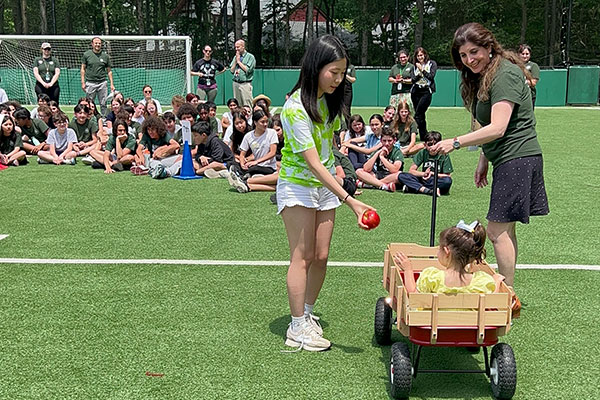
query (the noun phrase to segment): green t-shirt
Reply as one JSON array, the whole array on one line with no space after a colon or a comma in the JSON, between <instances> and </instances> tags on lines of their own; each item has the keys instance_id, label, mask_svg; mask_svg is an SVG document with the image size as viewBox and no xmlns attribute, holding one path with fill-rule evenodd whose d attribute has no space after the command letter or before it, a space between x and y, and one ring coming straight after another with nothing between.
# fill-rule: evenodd
<instances>
[{"instance_id":1,"label":"green t-shirt","mask_svg":"<svg viewBox=\"0 0 600 400\"><path fill-rule=\"evenodd\" d=\"M334 146L333 148L333 152L335 159L335 166L341 166L347 178L357 179L357 177L355 169L348 157L343 154Z\"/></svg>"},{"instance_id":2,"label":"green t-shirt","mask_svg":"<svg viewBox=\"0 0 600 400\"><path fill-rule=\"evenodd\" d=\"M131 154L135 153L137 146L137 144L135 136L129 133L127 137L121 144L121 149L129 149L131 152ZM113 151L116 147L116 143L117 139L112 133L109 137L105 147L106 151Z\"/></svg>"},{"instance_id":3,"label":"green t-shirt","mask_svg":"<svg viewBox=\"0 0 600 400\"><path fill-rule=\"evenodd\" d=\"M8 154L13 151L16 147L23 148L22 134L15 132L9 136L6 136L0 133L0 154Z\"/></svg>"},{"instance_id":4,"label":"green t-shirt","mask_svg":"<svg viewBox=\"0 0 600 400\"><path fill-rule=\"evenodd\" d=\"M22 135L27 135L30 141L35 137L40 143L46 141L47 137L46 133L49 128L45 122L41 120L36 118L32 118L31 121L32 122L31 127L27 128L25 127L21 127Z\"/></svg>"},{"instance_id":5,"label":"green t-shirt","mask_svg":"<svg viewBox=\"0 0 600 400\"><path fill-rule=\"evenodd\" d=\"M142 130L141 129L141 124L138 122L132 120L129 125L130 130L132 127L135 131L137 136Z\"/></svg>"},{"instance_id":6,"label":"green t-shirt","mask_svg":"<svg viewBox=\"0 0 600 400\"><path fill-rule=\"evenodd\" d=\"M69 122L69 127L75 131L77 138L79 142L87 142L92 140L92 136L98 132L98 127L97 123L91 120L87 120L83 125L78 124L76 119L74 118Z\"/></svg>"},{"instance_id":7,"label":"green t-shirt","mask_svg":"<svg viewBox=\"0 0 600 400\"><path fill-rule=\"evenodd\" d=\"M157 139L152 139L149 135L145 134L141 137L143 138L140 141L140 145L144 147L150 151L151 156L153 155L154 151L160 147L164 146L169 144L169 140L166 135Z\"/></svg>"},{"instance_id":8,"label":"green t-shirt","mask_svg":"<svg viewBox=\"0 0 600 400\"><path fill-rule=\"evenodd\" d=\"M453 167L449 155L443 155L439 154L435 156L431 156L427 149L423 149L413 156L413 164L417 165L417 167L421 167L421 171L425 171L428 167L433 173L435 164L435 159L439 160L438 169L438 173L449 174L453 172Z\"/></svg>"},{"instance_id":9,"label":"green t-shirt","mask_svg":"<svg viewBox=\"0 0 600 400\"><path fill-rule=\"evenodd\" d=\"M100 83L106 81L107 77L107 68L111 67L110 57L103 51L96 53L92 49L85 51L82 57L82 65L85 65L85 82Z\"/></svg>"},{"instance_id":10,"label":"green t-shirt","mask_svg":"<svg viewBox=\"0 0 600 400\"><path fill-rule=\"evenodd\" d=\"M402 165L399 171L403 171L404 157L402 152L398 147L393 146L390 152L386 158L392 163L398 161L402 161ZM374 165L373 170L379 172L383 172L389 174L390 172L379 158L378 151L373 153L368 157L371 158L377 156L377 160L376 160Z\"/></svg>"},{"instance_id":11,"label":"green t-shirt","mask_svg":"<svg viewBox=\"0 0 600 400\"><path fill-rule=\"evenodd\" d=\"M531 61L528 61L525 65L526 69L530 72L533 78L539 81L540 77L540 70L539 66L535 63ZM536 97L536 87L534 86L530 88L532 93L532 97Z\"/></svg>"},{"instance_id":12,"label":"green t-shirt","mask_svg":"<svg viewBox=\"0 0 600 400\"><path fill-rule=\"evenodd\" d=\"M45 83L50 83L56 72L56 70L60 68L59 64L57 59L52 56L46 59L42 57L38 57L34 59L33 67L38 69L39 74Z\"/></svg>"},{"instance_id":13,"label":"green t-shirt","mask_svg":"<svg viewBox=\"0 0 600 400\"><path fill-rule=\"evenodd\" d=\"M280 173L279 178L297 184L310 187L321 187L322 183L313 175L301 153L311 148L315 148L323 165L331 174L335 175L334 157L332 147L334 131L340 129L340 119L338 115L332 123L328 123L329 112L323 95L317 102L317 108L323 121L318 123L311 120L302 103L300 95L300 90L296 90L286 102L282 109L281 116L285 144L281 151L282 155Z\"/></svg>"},{"instance_id":14,"label":"green t-shirt","mask_svg":"<svg viewBox=\"0 0 600 400\"><path fill-rule=\"evenodd\" d=\"M252 54L246 51L241 57L241 62L247 67L247 71L244 71L237 63L236 57L234 56L230 64L230 68L235 66L233 80L237 82L244 82L253 80L253 75L256 64L255 58Z\"/></svg>"},{"instance_id":15,"label":"green t-shirt","mask_svg":"<svg viewBox=\"0 0 600 400\"><path fill-rule=\"evenodd\" d=\"M389 77L393 77L395 78L400 74L404 79L411 78L411 73L414 68L413 64L408 62L404 67L399 64L395 64L390 71ZM409 93L412 87L412 83L407 84L403 83L392 83L391 95L394 95L402 93Z\"/></svg>"},{"instance_id":16,"label":"green t-shirt","mask_svg":"<svg viewBox=\"0 0 600 400\"><path fill-rule=\"evenodd\" d=\"M536 122L532 104L531 93L522 70L516 65L507 60L502 60L489 90L489 99L484 102L475 102L475 117L482 126L488 126L491 122L491 109L494 103L506 100L515 104L506 130L503 137L482 145L483 152L494 167L512 159L542 154L541 148L538 142L535 128Z\"/></svg>"},{"instance_id":17,"label":"green t-shirt","mask_svg":"<svg viewBox=\"0 0 600 400\"><path fill-rule=\"evenodd\" d=\"M397 140L396 145L397 147L406 146L410 143L412 134L416 134L418 132L418 128L417 123L413 120L408 130L405 130L405 127L402 125L400 126L400 130L397 134Z\"/></svg>"}]
</instances>

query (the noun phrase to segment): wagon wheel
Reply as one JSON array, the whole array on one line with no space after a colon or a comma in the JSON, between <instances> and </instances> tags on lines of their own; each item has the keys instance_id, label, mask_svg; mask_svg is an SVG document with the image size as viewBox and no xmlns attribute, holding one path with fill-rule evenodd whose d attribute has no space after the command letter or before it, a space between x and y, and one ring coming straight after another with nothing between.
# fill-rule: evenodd
<instances>
[{"instance_id":1,"label":"wagon wheel","mask_svg":"<svg viewBox=\"0 0 600 400\"><path fill-rule=\"evenodd\" d=\"M406 343L398 342L392 345L391 349L390 372L391 396L396 399L404 399L408 398L412 384L412 367L409 348Z\"/></svg>"},{"instance_id":2,"label":"wagon wheel","mask_svg":"<svg viewBox=\"0 0 600 400\"><path fill-rule=\"evenodd\" d=\"M377 300L375 311L374 326L374 334L376 342L380 345L385 345L389 344L391 340L392 322L392 309L386 302L384 297L382 297Z\"/></svg>"},{"instance_id":3,"label":"wagon wheel","mask_svg":"<svg viewBox=\"0 0 600 400\"><path fill-rule=\"evenodd\" d=\"M490 381L493 394L496 399L511 399L515 393L517 380L517 373L516 362L512 348L507 343L497 343L492 349L490 360Z\"/></svg>"}]
</instances>

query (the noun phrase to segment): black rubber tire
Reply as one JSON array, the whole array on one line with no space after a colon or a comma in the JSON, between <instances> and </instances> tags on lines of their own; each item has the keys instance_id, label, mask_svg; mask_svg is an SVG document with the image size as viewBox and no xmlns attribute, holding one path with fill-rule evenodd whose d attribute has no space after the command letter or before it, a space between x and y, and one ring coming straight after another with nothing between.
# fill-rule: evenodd
<instances>
[{"instance_id":1,"label":"black rubber tire","mask_svg":"<svg viewBox=\"0 0 600 400\"><path fill-rule=\"evenodd\" d=\"M374 335L376 342L380 345L386 345L390 344L391 340L392 322L392 309L386 302L384 297L380 297L377 301L375 309L374 328Z\"/></svg>"},{"instance_id":2,"label":"black rubber tire","mask_svg":"<svg viewBox=\"0 0 600 400\"><path fill-rule=\"evenodd\" d=\"M489 376L493 395L496 399L508 400L513 398L516 388L517 380L517 371L516 362L512 348L507 343L497 343L492 349L490 359L490 366L497 369L496 375Z\"/></svg>"},{"instance_id":3,"label":"black rubber tire","mask_svg":"<svg viewBox=\"0 0 600 400\"><path fill-rule=\"evenodd\" d=\"M474 354L478 354L480 351L480 347L476 346L472 346L474 347L466 347L466 349L469 353Z\"/></svg>"},{"instance_id":4,"label":"black rubber tire","mask_svg":"<svg viewBox=\"0 0 600 400\"><path fill-rule=\"evenodd\" d=\"M391 396L395 399L407 399L410 393L412 384L412 367L409 348L407 344L402 342L395 342L391 348L390 372Z\"/></svg>"}]
</instances>

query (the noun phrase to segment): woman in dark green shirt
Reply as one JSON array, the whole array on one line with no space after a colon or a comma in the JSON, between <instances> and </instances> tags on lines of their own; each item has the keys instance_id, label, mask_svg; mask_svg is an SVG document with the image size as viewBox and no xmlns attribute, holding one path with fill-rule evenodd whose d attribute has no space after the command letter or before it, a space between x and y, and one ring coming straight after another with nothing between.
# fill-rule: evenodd
<instances>
[{"instance_id":1,"label":"woman in dark green shirt","mask_svg":"<svg viewBox=\"0 0 600 400\"><path fill-rule=\"evenodd\" d=\"M513 285L517 254L516 222L529 223L530 215L546 215L549 211L543 176L542 152L538 142L535 127L536 123L531 100L531 92L526 82L529 75L517 53L504 50L489 30L477 23L470 23L459 27L455 33L452 49L452 57L455 65L462 75L461 92L464 103L481 125L482 129L451 139L443 140L434 146L434 151L445 154L464 146L481 145L482 151L475 174L475 185L482 188L488 184L487 176L489 161L493 167L493 178L490 205L488 213L488 236L493 244L500 274L504 275L508 285Z\"/></svg>"},{"instance_id":2,"label":"woman in dark green shirt","mask_svg":"<svg viewBox=\"0 0 600 400\"><path fill-rule=\"evenodd\" d=\"M536 93L536 86L540 78L540 69L538 65L530 60L531 56L531 47L526 44L520 44L518 51L521 58L525 64L525 67L531 75L530 77L527 77L527 84L530 88L532 96L532 101L533 107L535 107Z\"/></svg>"},{"instance_id":3,"label":"woman in dark green shirt","mask_svg":"<svg viewBox=\"0 0 600 400\"><path fill-rule=\"evenodd\" d=\"M59 103L60 89L58 82L60 71L58 60L52 56L52 50L51 46L47 41L41 44L42 53L42 57L38 57L34 60L33 71L36 81L35 91L37 96L43 93L47 94L51 100Z\"/></svg>"}]
</instances>

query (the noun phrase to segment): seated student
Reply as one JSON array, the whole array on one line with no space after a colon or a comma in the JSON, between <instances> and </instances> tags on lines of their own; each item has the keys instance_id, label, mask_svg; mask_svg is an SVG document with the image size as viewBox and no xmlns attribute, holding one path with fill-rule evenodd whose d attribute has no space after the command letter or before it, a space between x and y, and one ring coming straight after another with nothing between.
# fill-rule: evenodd
<instances>
[{"instance_id":1,"label":"seated student","mask_svg":"<svg viewBox=\"0 0 600 400\"><path fill-rule=\"evenodd\" d=\"M164 123L160 118L153 116L149 116L142 125L142 137L137 148L134 161L136 165L131 168L131 172L136 175L145 175L149 173L149 168L154 167L160 164L164 167L169 167L174 164L177 158L176 152L179 150L180 146L175 140L166 138L166 127Z\"/></svg>"},{"instance_id":2,"label":"seated student","mask_svg":"<svg viewBox=\"0 0 600 400\"><path fill-rule=\"evenodd\" d=\"M141 124L138 123L132 120L134 113L134 108L128 105L124 105L120 111L116 116L116 120L121 120L126 122L128 126L128 132L134 134L137 138L141 131Z\"/></svg>"},{"instance_id":3,"label":"seated student","mask_svg":"<svg viewBox=\"0 0 600 400\"><path fill-rule=\"evenodd\" d=\"M138 102L146 105L150 102L153 101L156 107L157 114L162 114L162 108L160 102L152 97L153 88L149 85L144 85L142 89L143 93L143 99Z\"/></svg>"},{"instance_id":4,"label":"seated student","mask_svg":"<svg viewBox=\"0 0 600 400\"><path fill-rule=\"evenodd\" d=\"M274 129L277 135L278 141L276 153L277 169L281 168L280 167L280 163L282 155L281 152L285 144L282 124L280 114L276 114L272 116L269 126L269 128Z\"/></svg>"},{"instance_id":5,"label":"seated student","mask_svg":"<svg viewBox=\"0 0 600 400\"><path fill-rule=\"evenodd\" d=\"M49 130L48 126L42 121L38 119L31 119L29 110L22 108L15 111L13 117L17 125L21 130L23 142L23 148L27 153L35 155L41 150L48 150L47 142L47 138Z\"/></svg>"},{"instance_id":6,"label":"seated student","mask_svg":"<svg viewBox=\"0 0 600 400\"><path fill-rule=\"evenodd\" d=\"M201 103L197 105L198 117L198 121L204 121L208 122L212 133L217 134L218 130L218 124L216 118L210 118L210 106L206 103Z\"/></svg>"},{"instance_id":7,"label":"seated student","mask_svg":"<svg viewBox=\"0 0 600 400\"><path fill-rule=\"evenodd\" d=\"M199 98L196 94L192 93L188 93L185 98L186 99L186 103L188 103L194 106L195 107L200 103Z\"/></svg>"},{"instance_id":8,"label":"seated student","mask_svg":"<svg viewBox=\"0 0 600 400\"><path fill-rule=\"evenodd\" d=\"M383 126L386 127L390 127L394 119L394 118L396 111L395 107L391 105L389 105L384 109L383 120Z\"/></svg>"},{"instance_id":9,"label":"seated student","mask_svg":"<svg viewBox=\"0 0 600 400\"><path fill-rule=\"evenodd\" d=\"M381 136L381 141L382 147L378 150L365 162L364 166L356 171L358 177L357 186L366 188L370 185L376 188L389 191L394 193L397 173L402 170L404 159L402 153L395 145L395 136L389 128L383 128Z\"/></svg>"},{"instance_id":10,"label":"seated student","mask_svg":"<svg viewBox=\"0 0 600 400\"><path fill-rule=\"evenodd\" d=\"M21 133L17 132L14 120L8 115L0 114L0 164L8 166L16 166L27 163L26 152L22 150L23 144Z\"/></svg>"},{"instance_id":11,"label":"seated student","mask_svg":"<svg viewBox=\"0 0 600 400\"><path fill-rule=\"evenodd\" d=\"M194 154L194 167L197 175L203 175L209 178L224 178L228 177L227 166L234 162L233 154L230 148L222 140L218 138L216 133L212 131L207 121L198 121L191 128L194 143L197 144Z\"/></svg>"},{"instance_id":12,"label":"seated student","mask_svg":"<svg viewBox=\"0 0 600 400\"><path fill-rule=\"evenodd\" d=\"M433 177L435 160L439 160L438 169L438 195L444 194L448 194L452 183L451 173L453 172L452 164L449 155L437 155L431 152L431 148L443 138L438 131L431 131L426 134L425 148L423 149L413 157L413 163L407 173L401 172L397 174L397 180L405 193L420 193L429 195L433 195L433 187L434 181ZM417 170L421 166L421 171Z\"/></svg>"},{"instance_id":13,"label":"seated student","mask_svg":"<svg viewBox=\"0 0 600 400\"><path fill-rule=\"evenodd\" d=\"M247 122L245 115L242 114L241 109L237 109L239 110L233 112L231 117L233 122L227 129L224 136L223 141L229 145L235 156L236 162L240 163L239 162L240 146L242 142L244 137L251 129Z\"/></svg>"},{"instance_id":14,"label":"seated student","mask_svg":"<svg viewBox=\"0 0 600 400\"><path fill-rule=\"evenodd\" d=\"M244 137L240 146L239 166L241 170L234 168L236 172L251 176L257 174L267 175L276 171L277 166L275 157L277 148L279 141L275 130L268 128L269 120L267 113L261 109L253 113L254 130L247 133ZM255 158L248 160L246 156L250 150Z\"/></svg>"},{"instance_id":15,"label":"seated student","mask_svg":"<svg viewBox=\"0 0 600 400\"><path fill-rule=\"evenodd\" d=\"M364 136L366 134L365 125L364 121L361 115L357 114L353 114L348 120L347 129L343 130L340 130L340 143L348 142L354 139L357 139ZM343 153L347 153L347 149L345 146Z\"/></svg>"},{"instance_id":16,"label":"seated student","mask_svg":"<svg viewBox=\"0 0 600 400\"><path fill-rule=\"evenodd\" d=\"M177 114L176 113L177 117L180 121L186 120L190 122L190 125L194 125L197 119L198 113L196 107L189 103L184 103L180 108Z\"/></svg>"},{"instance_id":17,"label":"seated student","mask_svg":"<svg viewBox=\"0 0 600 400\"><path fill-rule=\"evenodd\" d=\"M134 105L134 113L132 117L132 121L137 122L135 123L143 124L145 117L145 104L139 103L138 103Z\"/></svg>"},{"instance_id":18,"label":"seated student","mask_svg":"<svg viewBox=\"0 0 600 400\"><path fill-rule=\"evenodd\" d=\"M52 113L50 109L47 105L40 105L37 109L37 113L38 117L37 118L41 120L45 123L46 123L50 130L56 128L54 125L52 118Z\"/></svg>"},{"instance_id":19,"label":"seated student","mask_svg":"<svg viewBox=\"0 0 600 400\"><path fill-rule=\"evenodd\" d=\"M499 274L490 275L482 270L470 274L466 269L467 265L475 261L482 261L485 255L485 249L486 231L482 224L477 221L467 226L462 220L454 227L448 228L441 232L439 238L438 261L447 269L443 270L433 267L429 267L421 271L419 278L415 282L412 264L409 258L401 252L394 254L393 258L397 266L404 270L404 283L406 290L410 293L416 292L425 293L491 293L498 292L504 277Z\"/></svg>"},{"instance_id":20,"label":"seated student","mask_svg":"<svg viewBox=\"0 0 600 400\"><path fill-rule=\"evenodd\" d=\"M356 169L362 168L368 157L370 155L381 148L380 138L384 122L383 117L379 114L373 114L370 118L370 129L365 135L342 143L341 152L345 153L347 148L347 154L353 165Z\"/></svg>"},{"instance_id":21,"label":"seated student","mask_svg":"<svg viewBox=\"0 0 600 400\"><path fill-rule=\"evenodd\" d=\"M112 125L116 119L116 115L121 109L123 105L123 104L119 98L114 98L111 102L111 111L108 112L106 116L106 125L109 130L112 128Z\"/></svg>"},{"instance_id":22,"label":"seated student","mask_svg":"<svg viewBox=\"0 0 600 400\"><path fill-rule=\"evenodd\" d=\"M261 94L257 96L252 100L252 110L253 112L258 110L261 109L266 113L269 119L271 118L270 112L271 100L269 97L263 94Z\"/></svg>"},{"instance_id":23,"label":"seated student","mask_svg":"<svg viewBox=\"0 0 600 400\"><path fill-rule=\"evenodd\" d=\"M37 97L38 106L31 110L31 118L36 118L41 119L38 114L39 105L40 106L47 106L49 101L51 101L50 97L46 94L44 93L40 93Z\"/></svg>"},{"instance_id":24,"label":"seated student","mask_svg":"<svg viewBox=\"0 0 600 400\"><path fill-rule=\"evenodd\" d=\"M185 103L185 99L180 95L176 95L172 97L171 104L172 108L171 112L175 115L177 115L179 108L180 107Z\"/></svg>"},{"instance_id":25,"label":"seated student","mask_svg":"<svg viewBox=\"0 0 600 400\"><path fill-rule=\"evenodd\" d=\"M69 124L69 128L75 131L78 141L74 146L74 150L78 155L85 155L91 152L95 148L98 141L98 128L97 124L89 119L89 107L80 104L74 107L74 117Z\"/></svg>"},{"instance_id":26,"label":"seated student","mask_svg":"<svg viewBox=\"0 0 600 400\"><path fill-rule=\"evenodd\" d=\"M182 129L180 125L176 123L177 118L173 112L168 111L163 114L162 118L167 130L167 135L169 139L173 139L178 142L183 147L183 140L182 133L181 129Z\"/></svg>"},{"instance_id":27,"label":"seated student","mask_svg":"<svg viewBox=\"0 0 600 400\"><path fill-rule=\"evenodd\" d=\"M211 126L216 126L216 130L215 132L219 138L223 138L223 127L222 127L220 119L216 117L217 106L214 102L208 101L204 102L209 108L209 114L210 122Z\"/></svg>"},{"instance_id":28,"label":"seated student","mask_svg":"<svg viewBox=\"0 0 600 400\"><path fill-rule=\"evenodd\" d=\"M113 127L113 134L110 135L104 151L100 150L94 150L90 153L93 158L105 168L105 173L109 174L118 171L122 171L124 167L132 165L137 146L136 136L132 134L128 131L129 127L125 121L117 119Z\"/></svg>"},{"instance_id":29,"label":"seated student","mask_svg":"<svg viewBox=\"0 0 600 400\"><path fill-rule=\"evenodd\" d=\"M404 101L399 103L397 112L391 125L392 131L396 134L397 138L396 147L399 147L405 157L411 155L415 154L423 148L423 144L419 143L416 143L417 139L418 127L416 122L410 112L410 108L408 103Z\"/></svg>"},{"instance_id":30,"label":"seated student","mask_svg":"<svg viewBox=\"0 0 600 400\"><path fill-rule=\"evenodd\" d=\"M135 101L130 97L129 97L125 99L123 104L132 107L132 108L135 107Z\"/></svg>"},{"instance_id":31,"label":"seated student","mask_svg":"<svg viewBox=\"0 0 600 400\"><path fill-rule=\"evenodd\" d=\"M53 116L57 114L62 111L59 106L59 104L55 101L50 101L49 100L48 105L50 108Z\"/></svg>"},{"instance_id":32,"label":"seated student","mask_svg":"<svg viewBox=\"0 0 600 400\"><path fill-rule=\"evenodd\" d=\"M239 108L239 103L237 99L235 98L231 98L229 99L228 99L226 104L229 109L229 111L225 112L222 116L221 122L222 126L225 131L231 125L233 121L232 118L232 114L235 110Z\"/></svg>"},{"instance_id":33,"label":"seated student","mask_svg":"<svg viewBox=\"0 0 600 400\"><path fill-rule=\"evenodd\" d=\"M161 115L158 111L157 104L153 101L155 100L150 100L145 104L145 108L144 117L147 118L150 116L158 117Z\"/></svg>"},{"instance_id":34,"label":"seated student","mask_svg":"<svg viewBox=\"0 0 600 400\"><path fill-rule=\"evenodd\" d=\"M38 153L38 163L42 164L53 163L57 165L66 164L75 165L77 153L74 149L74 146L77 142L77 137L75 131L68 127L68 118L65 113L59 112L53 118L57 128L50 131L48 135L47 142L50 150L40 150Z\"/></svg>"}]
</instances>

